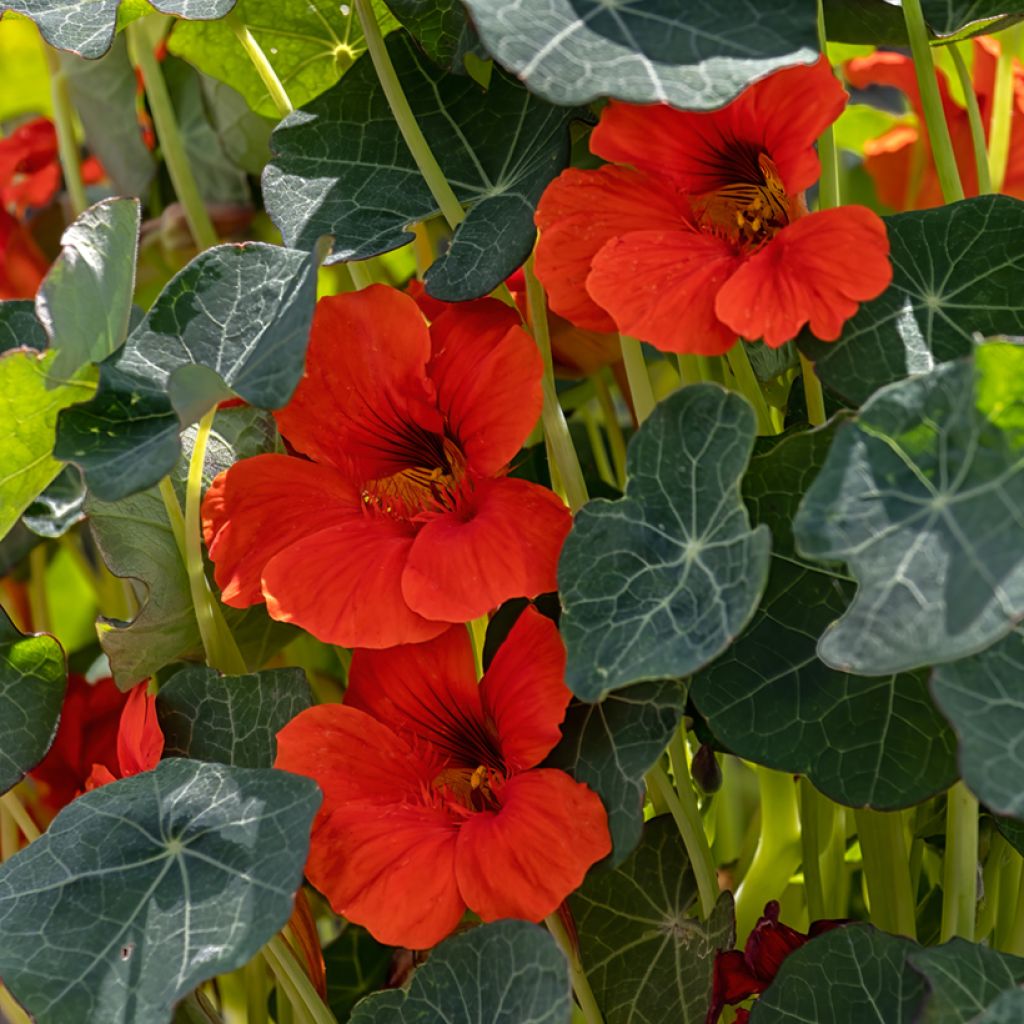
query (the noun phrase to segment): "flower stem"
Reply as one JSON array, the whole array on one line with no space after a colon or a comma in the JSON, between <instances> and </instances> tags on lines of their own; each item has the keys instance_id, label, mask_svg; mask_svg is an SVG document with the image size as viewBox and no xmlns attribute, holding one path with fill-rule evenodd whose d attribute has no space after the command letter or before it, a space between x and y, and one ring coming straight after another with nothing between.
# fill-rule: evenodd
<instances>
[{"instance_id":1,"label":"flower stem","mask_svg":"<svg viewBox=\"0 0 1024 1024\"><path fill-rule=\"evenodd\" d=\"M961 44L955 43L948 47L965 99L978 180L979 195L993 192L986 146L985 132L977 97L972 81L960 49Z\"/></svg>"},{"instance_id":2,"label":"flower stem","mask_svg":"<svg viewBox=\"0 0 1024 1024\"><path fill-rule=\"evenodd\" d=\"M615 475L601 430L600 417L592 401L587 401L580 410L586 429L591 450L599 476L604 483L614 487L616 483Z\"/></svg>"},{"instance_id":3,"label":"flower stem","mask_svg":"<svg viewBox=\"0 0 1024 1024\"><path fill-rule=\"evenodd\" d=\"M1008 165L1013 114L1015 84L1013 62L1022 42L1022 26L1018 25L1005 31L1000 40L1000 52L996 67L994 91L989 130L988 166L992 192L1002 192Z\"/></svg>"},{"instance_id":4,"label":"flower stem","mask_svg":"<svg viewBox=\"0 0 1024 1024\"><path fill-rule=\"evenodd\" d=\"M257 955L242 968L246 1007L246 1024L267 1024L268 1020L267 1006L269 990L265 961Z\"/></svg>"},{"instance_id":5,"label":"flower stem","mask_svg":"<svg viewBox=\"0 0 1024 1024\"><path fill-rule=\"evenodd\" d=\"M812 362L800 351L799 358L801 370L801 377L805 398L809 423L813 426L822 426L826 421L827 417L824 400L822 385Z\"/></svg>"},{"instance_id":6,"label":"flower stem","mask_svg":"<svg viewBox=\"0 0 1024 1024\"><path fill-rule=\"evenodd\" d=\"M626 445L624 436L615 407L611 392L602 372L598 372L592 379L602 414L611 452L618 489L624 489L626 477Z\"/></svg>"},{"instance_id":7,"label":"flower stem","mask_svg":"<svg viewBox=\"0 0 1024 1024\"><path fill-rule=\"evenodd\" d=\"M680 375L681 382L683 386L699 383L704 379L701 370L700 357L681 353L677 357L677 363Z\"/></svg>"},{"instance_id":8,"label":"flower stem","mask_svg":"<svg viewBox=\"0 0 1024 1024\"><path fill-rule=\"evenodd\" d=\"M944 943L956 935L973 942L976 919L978 839L978 802L960 780L947 793L946 841L943 868L943 898L940 941Z\"/></svg>"},{"instance_id":9,"label":"flower stem","mask_svg":"<svg viewBox=\"0 0 1024 1024\"><path fill-rule=\"evenodd\" d=\"M236 10L228 13L224 19L234 33L264 85L281 118L292 112L294 108L287 93L276 72L262 48Z\"/></svg>"},{"instance_id":10,"label":"flower stem","mask_svg":"<svg viewBox=\"0 0 1024 1024\"><path fill-rule=\"evenodd\" d=\"M817 791L808 779L802 777L799 784L800 792L801 847L805 894L810 921L825 919L829 916L825 901L825 889L823 881L822 855L831 840L834 820L834 805Z\"/></svg>"},{"instance_id":11,"label":"flower stem","mask_svg":"<svg viewBox=\"0 0 1024 1024\"><path fill-rule=\"evenodd\" d=\"M370 0L353 0L358 15L372 63L403 138L438 207L453 230L465 218L465 213L428 144L416 120L395 70L376 19Z\"/></svg>"},{"instance_id":12,"label":"flower stem","mask_svg":"<svg viewBox=\"0 0 1024 1024\"><path fill-rule=\"evenodd\" d=\"M296 959L290 947L278 933L263 948L262 953L275 976L279 985L292 1003L303 1010L315 1024L337 1024L336 1017L320 998L309 978Z\"/></svg>"},{"instance_id":13,"label":"flower stem","mask_svg":"<svg viewBox=\"0 0 1024 1024\"><path fill-rule=\"evenodd\" d=\"M567 958L573 991L587 1024L603 1024L603 1017L579 957L557 911L545 918L544 923Z\"/></svg>"},{"instance_id":14,"label":"flower stem","mask_svg":"<svg viewBox=\"0 0 1024 1024\"><path fill-rule=\"evenodd\" d=\"M1005 884L1009 879L1004 879L1005 892L1002 901L999 925L1000 940L996 945L1000 950L1018 956L1024 956L1024 867L1018 854L1013 865L1017 869L1013 873L1017 881L1016 886Z\"/></svg>"},{"instance_id":15,"label":"flower stem","mask_svg":"<svg viewBox=\"0 0 1024 1024\"><path fill-rule=\"evenodd\" d=\"M1000 893L1003 876L1003 867L1009 860L1009 845L998 830L993 830L989 844L988 854L984 865L982 883L983 900L979 907L973 941L982 942L988 939L994 933L1000 901Z\"/></svg>"},{"instance_id":16,"label":"flower stem","mask_svg":"<svg viewBox=\"0 0 1024 1024\"><path fill-rule=\"evenodd\" d=\"M185 217L198 249L203 249L216 245L219 240L201 196L177 122L172 102L160 67L142 21L135 21L128 26L126 31L134 62L141 73L162 155L176 194L183 207Z\"/></svg>"},{"instance_id":17,"label":"flower stem","mask_svg":"<svg viewBox=\"0 0 1024 1024\"><path fill-rule=\"evenodd\" d=\"M724 368L720 357L695 356L697 370L700 375L701 380L718 383L723 386L727 386Z\"/></svg>"},{"instance_id":18,"label":"flower stem","mask_svg":"<svg viewBox=\"0 0 1024 1024\"><path fill-rule=\"evenodd\" d=\"M950 135L943 108L931 52L927 27L925 23L920 0L903 0L902 9L910 43L928 136L944 199L948 203L962 200L964 196Z\"/></svg>"},{"instance_id":19,"label":"flower stem","mask_svg":"<svg viewBox=\"0 0 1024 1024\"><path fill-rule=\"evenodd\" d=\"M735 377L741 393L746 397L753 407L757 421L758 435L769 436L775 433L770 412L759 382L750 363L742 340L738 340L726 354L728 363Z\"/></svg>"},{"instance_id":20,"label":"flower stem","mask_svg":"<svg viewBox=\"0 0 1024 1024\"><path fill-rule=\"evenodd\" d=\"M0 801L0 865L17 853L20 847L20 831L14 819L6 809L2 801ZM1 982L0 983L0 995L3 991ZM0 1020L4 1019L0 1015Z\"/></svg>"},{"instance_id":21,"label":"flower stem","mask_svg":"<svg viewBox=\"0 0 1024 1024\"><path fill-rule=\"evenodd\" d=\"M642 424L655 408L656 403L650 378L640 342L634 338L620 334L621 351L627 379L638 423Z\"/></svg>"},{"instance_id":22,"label":"flower stem","mask_svg":"<svg viewBox=\"0 0 1024 1024\"><path fill-rule=\"evenodd\" d=\"M999 886L999 904L996 915L995 932L991 943L993 947L1002 951L1008 951L1013 930L1016 924L1017 903L1024 864L1024 858L1013 848L1007 844L1006 858L1002 868Z\"/></svg>"},{"instance_id":23,"label":"flower stem","mask_svg":"<svg viewBox=\"0 0 1024 1024\"><path fill-rule=\"evenodd\" d=\"M10 790L0 798L0 805L10 816L27 841L31 843L38 839L41 834L39 829L21 802L14 790Z\"/></svg>"},{"instance_id":24,"label":"flower stem","mask_svg":"<svg viewBox=\"0 0 1024 1024\"><path fill-rule=\"evenodd\" d=\"M881 812L866 808L854 811L863 859L863 868L869 893L871 922L882 930L916 939L915 903L912 889L907 848L902 817L898 812Z\"/></svg>"},{"instance_id":25,"label":"flower stem","mask_svg":"<svg viewBox=\"0 0 1024 1024\"><path fill-rule=\"evenodd\" d=\"M44 40L40 39L49 72L54 125L57 137L59 158L73 218L77 217L89 206L82 177L79 147L75 137L74 120L74 109L71 101L66 78L59 56Z\"/></svg>"},{"instance_id":26,"label":"flower stem","mask_svg":"<svg viewBox=\"0 0 1024 1024\"><path fill-rule=\"evenodd\" d=\"M350 275L355 290L362 290L375 283L366 261L355 261L344 264Z\"/></svg>"},{"instance_id":27,"label":"flower stem","mask_svg":"<svg viewBox=\"0 0 1024 1024\"><path fill-rule=\"evenodd\" d=\"M821 166L818 201L819 209L825 209L838 206L840 202L839 167L833 125L829 124L818 140L818 153ZM828 47L824 19L823 0L818 0L818 29L820 48L823 56L828 59Z\"/></svg>"}]
</instances>

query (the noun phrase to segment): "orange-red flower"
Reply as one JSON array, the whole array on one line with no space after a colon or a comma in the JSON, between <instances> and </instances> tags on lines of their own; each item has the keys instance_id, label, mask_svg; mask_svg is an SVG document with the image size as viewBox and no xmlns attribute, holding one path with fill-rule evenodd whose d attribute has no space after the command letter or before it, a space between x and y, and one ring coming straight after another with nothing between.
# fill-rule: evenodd
<instances>
[{"instance_id":1,"label":"orange-red flower","mask_svg":"<svg viewBox=\"0 0 1024 1024\"><path fill-rule=\"evenodd\" d=\"M942 205L944 201L936 167L925 129L924 114L913 61L902 53L878 51L868 56L847 61L844 70L847 80L859 89L878 84L893 87L905 93L917 118L917 125L899 124L864 145L865 167L873 179L880 201L896 210L921 209ZM978 178L967 111L952 98L944 72L936 70L943 108L965 194L970 197L978 195ZM1014 59L1013 73L1014 83L1009 160L1002 192L1024 200L1024 68ZM988 133L995 87L995 73L1000 50L1000 41L993 37L978 37L973 40L972 84L979 106L982 122Z\"/></svg>"},{"instance_id":2,"label":"orange-red flower","mask_svg":"<svg viewBox=\"0 0 1024 1024\"><path fill-rule=\"evenodd\" d=\"M303 712L279 733L276 767L313 777L324 792L324 803L314 823L307 875L340 915L366 927L380 942L417 948L431 947L453 930L468 907L486 921L509 917L540 921L581 883L588 868L611 850L606 813L597 795L562 771L537 767L556 743L570 695L563 681L565 652L553 623L528 608L517 622L478 685L468 630L455 626L430 642L378 651L355 651L344 704L324 704Z\"/></svg>"},{"instance_id":3,"label":"orange-red flower","mask_svg":"<svg viewBox=\"0 0 1024 1024\"><path fill-rule=\"evenodd\" d=\"M31 298L35 295L48 267L46 260L29 231L0 205L0 300Z\"/></svg>"},{"instance_id":4,"label":"orange-red flower","mask_svg":"<svg viewBox=\"0 0 1024 1024\"><path fill-rule=\"evenodd\" d=\"M436 638L452 623L470 621L514 595L530 597L556 588L556 560L572 521L566 507L549 489L504 474L540 415L541 358L514 311L496 300L456 307L426 326L414 299L385 286L373 286L363 291L321 299L314 318L304 377L289 405L275 415L290 446L309 458L270 454L238 462L214 481L203 504L205 536L225 603L239 608L264 600L273 618L296 623L325 642L351 647L379 648Z\"/></svg>"},{"instance_id":5,"label":"orange-red flower","mask_svg":"<svg viewBox=\"0 0 1024 1024\"><path fill-rule=\"evenodd\" d=\"M807 215L803 193L820 174L814 141L842 110L847 96L824 61L782 70L754 84L722 110L708 113L679 111L666 105L640 106L611 101L590 139L593 152L612 163L597 170L568 169L547 188L535 216L541 232L535 265L555 311L580 326L599 331L617 329L667 351L714 355L727 352L738 336L776 347L793 338L806 323L820 340L835 340L860 303L881 293L891 280L887 235L882 220L866 207L848 206Z\"/></svg>"}]
</instances>

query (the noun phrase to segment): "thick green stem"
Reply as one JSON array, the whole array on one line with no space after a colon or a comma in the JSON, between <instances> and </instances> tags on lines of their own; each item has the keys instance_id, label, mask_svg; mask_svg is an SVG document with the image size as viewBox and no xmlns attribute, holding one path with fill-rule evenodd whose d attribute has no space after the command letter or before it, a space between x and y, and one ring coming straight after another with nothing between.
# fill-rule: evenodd
<instances>
[{"instance_id":1,"label":"thick green stem","mask_svg":"<svg viewBox=\"0 0 1024 1024\"><path fill-rule=\"evenodd\" d=\"M1009 858L1010 846L998 831L994 830L990 840L988 853L984 866L982 878L983 900L979 906L973 941L982 942L994 933L1000 901L1000 891L1003 874L1003 867Z\"/></svg>"},{"instance_id":2,"label":"thick green stem","mask_svg":"<svg viewBox=\"0 0 1024 1024\"><path fill-rule=\"evenodd\" d=\"M978 801L960 781L956 783L947 794L946 842L943 866L943 900L940 941L945 942L957 935L973 942L976 920L978 844Z\"/></svg>"},{"instance_id":3,"label":"thick green stem","mask_svg":"<svg viewBox=\"0 0 1024 1024\"><path fill-rule=\"evenodd\" d=\"M1015 87L1013 63L1021 45L1023 27L1018 25L1004 32L1000 39L1000 52L996 68L995 83L989 130L988 165L992 192L1000 192L1003 187L1009 159Z\"/></svg>"},{"instance_id":4,"label":"thick green stem","mask_svg":"<svg viewBox=\"0 0 1024 1024\"><path fill-rule=\"evenodd\" d=\"M805 777L800 779L801 852L806 901L810 920L820 920L828 917L822 866L822 857L831 840L834 820L834 804L819 793Z\"/></svg>"},{"instance_id":5,"label":"thick green stem","mask_svg":"<svg viewBox=\"0 0 1024 1024\"><path fill-rule=\"evenodd\" d=\"M159 64L153 51L142 20L130 23L126 30L133 59L141 74L161 152L176 194L182 205L185 217L198 248L203 249L216 245L219 240L197 185L179 128L171 99Z\"/></svg>"},{"instance_id":6,"label":"thick green stem","mask_svg":"<svg viewBox=\"0 0 1024 1024\"><path fill-rule=\"evenodd\" d=\"M948 47L960 84L964 94L977 173L979 194L987 194L993 191L986 148L985 132L977 97L972 81L960 49L961 44L955 43Z\"/></svg>"},{"instance_id":7,"label":"thick green stem","mask_svg":"<svg viewBox=\"0 0 1024 1024\"><path fill-rule=\"evenodd\" d=\"M745 342L738 340L726 354L729 365L737 381L740 391L753 407L757 421L758 435L769 436L775 433L770 412L759 382L750 363L744 347Z\"/></svg>"},{"instance_id":8,"label":"thick green stem","mask_svg":"<svg viewBox=\"0 0 1024 1024\"><path fill-rule=\"evenodd\" d=\"M678 756L672 760L673 771L676 775L678 788L674 789L661 763L655 765L648 774L648 779L653 782L659 795L667 806L675 821L684 843L697 884L702 919L708 919L719 896L716 870L685 762L679 765Z\"/></svg>"},{"instance_id":9,"label":"thick green stem","mask_svg":"<svg viewBox=\"0 0 1024 1024\"><path fill-rule=\"evenodd\" d=\"M268 1020L267 1003L269 995L269 988L265 962L261 957L255 956L242 970L244 984L246 1011L246 1024L267 1024Z\"/></svg>"},{"instance_id":10,"label":"thick green stem","mask_svg":"<svg viewBox=\"0 0 1024 1024\"><path fill-rule=\"evenodd\" d=\"M829 124L818 140L818 153L821 167L818 202L820 210L838 206L840 202L839 179L839 168L837 152L832 124ZM828 59L828 48L824 21L823 2L818 0L818 26L819 42L822 55Z\"/></svg>"},{"instance_id":11,"label":"thick green stem","mask_svg":"<svg viewBox=\"0 0 1024 1024\"><path fill-rule=\"evenodd\" d=\"M678 354L677 361L681 383L684 387L701 382L703 378L701 370L701 365L697 356L685 354Z\"/></svg>"},{"instance_id":12,"label":"thick green stem","mask_svg":"<svg viewBox=\"0 0 1024 1024\"><path fill-rule=\"evenodd\" d=\"M642 424L655 408L656 403L650 378L640 342L634 338L620 334L622 356L634 409L638 423Z\"/></svg>"},{"instance_id":13,"label":"thick green stem","mask_svg":"<svg viewBox=\"0 0 1024 1024\"><path fill-rule=\"evenodd\" d=\"M428 144L416 120L395 70L376 19L370 0L353 0L360 21L370 57L390 108L405 142L442 214L453 230L465 217L465 213Z\"/></svg>"},{"instance_id":14,"label":"thick green stem","mask_svg":"<svg viewBox=\"0 0 1024 1024\"><path fill-rule=\"evenodd\" d=\"M601 429L601 417L593 402L587 401L580 410L586 429L589 443L598 473L602 481L610 486L615 487L617 482Z\"/></svg>"},{"instance_id":15,"label":"thick green stem","mask_svg":"<svg viewBox=\"0 0 1024 1024\"><path fill-rule=\"evenodd\" d=\"M75 137L74 112L65 74L61 65L59 55L45 41L41 40L50 77L53 120L58 142L58 154L73 218L77 217L89 206L82 177L79 147Z\"/></svg>"},{"instance_id":16,"label":"thick green stem","mask_svg":"<svg viewBox=\"0 0 1024 1024\"><path fill-rule=\"evenodd\" d=\"M1008 950L1016 920L1017 901L1024 865L1024 858L1014 849L1007 844L1006 857L1002 868L999 886L999 904L996 914L995 931L992 942L993 947L1002 951Z\"/></svg>"},{"instance_id":17,"label":"thick green stem","mask_svg":"<svg viewBox=\"0 0 1024 1024\"><path fill-rule=\"evenodd\" d=\"M27 841L32 842L40 837L40 830L26 810L14 790L10 790L0 798L0 805L11 817Z\"/></svg>"},{"instance_id":18,"label":"thick green stem","mask_svg":"<svg viewBox=\"0 0 1024 1024\"><path fill-rule=\"evenodd\" d=\"M924 18L920 0L903 0L902 9L912 52L927 132L944 199L948 203L962 200L964 196L948 126L946 122L931 52L928 31Z\"/></svg>"},{"instance_id":19,"label":"thick green stem","mask_svg":"<svg viewBox=\"0 0 1024 1024\"><path fill-rule=\"evenodd\" d=\"M237 9L230 12L225 18L267 90L281 118L292 112L294 108L287 93L276 72L262 48L238 13Z\"/></svg>"},{"instance_id":20,"label":"thick green stem","mask_svg":"<svg viewBox=\"0 0 1024 1024\"><path fill-rule=\"evenodd\" d=\"M356 290L361 290L375 283L366 261L356 261L345 264L345 265L351 277L353 285Z\"/></svg>"},{"instance_id":21,"label":"thick green stem","mask_svg":"<svg viewBox=\"0 0 1024 1024\"><path fill-rule=\"evenodd\" d=\"M592 378L603 418L615 471L616 482L620 490L625 488L626 472L626 442L618 417L611 391L601 371Z\"/></svg>"},{"instance_id":22,"label":"thick green stem","mask_svg":"<svg viewBox=\"0 0 1024 1024\"><path fill-rule=\"evenodd\" d=\"M20 847L20 831L15 820L6 809L2 801L0 801L0 864L16 854ZM0 983L0 995L3 991L1 981ZM0 1020L4 1019L0 1015Z\"/></svg>"},{"instance_id":23,"label":"thick green stem","mask_svg":"<svg viewBox=\"0 0 1024 1024\"><path fill-rule=\"evenodd\" d=\"M1022 870L1016 900L1008 929L1004 951L1016 956L1024 956L1024 870Z\"/></svg>"},{"instance_id":24,"label":"thick green stem","mask_svg":"<svg viewBox=\"0 0 1024 1024\"><path fill-rule=\"evenodd\" d=\"M717 383L723 386L728 386L721 357L715 356L695 356L697 369L702 380Z\"/></svg>"},{"instance_id":25,"label":"thick green stem","mask_svg":"<svg viewBox=\"0 0 1024 1024\"><path fill-rule=\"evenodd\" d=\"M296 959L288 943L278 933L263 948L262 953L275 976L279 985L293 1004L301 1008L315 1024L337 1024L337 1019L321 999L309 978Z\"/></svg>"},{"instance_id":26,"label":"thick green stem","mask_svg":"<svg viewBox=\"0 0 1024 1024\"><path fill-rule=\"evenodd\" d=\"M916 938L915 902L912 890L908 854L902 816L897 812L881 812L868 809L856 809L855 814L870 902L871 922L881 929L891 933Z\"/></svg>"},{"instance_id":27,"label":"thick green stem","mask_svg":"<svg viewBox=\"0 0 1024 1024\"><path fill-rule=\"evenodd\" d=\"M603 1024L603 1017L578 955L559 915L556 911L546 918L544 923L562 950L568 961L572 986L575 996L587 1024Z\"/></svg>"}]
</instances>

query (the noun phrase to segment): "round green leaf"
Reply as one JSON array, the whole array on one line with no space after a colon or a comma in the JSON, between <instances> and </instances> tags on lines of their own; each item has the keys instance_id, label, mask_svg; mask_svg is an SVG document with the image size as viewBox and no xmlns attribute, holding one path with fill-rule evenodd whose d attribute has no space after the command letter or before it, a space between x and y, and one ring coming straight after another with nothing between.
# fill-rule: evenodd
<instances>
[{"instance_id":1,"label":"round green leaf","mask_svg":"<svg viewBox=\"0 0 1024 1024\"><path fill-rule=\"evenodd\" d=\"M41 351L45 350L48 344L46 332L36 316L34 302L30 300L11 300L0 302L0 352L18 348L31 348Z\"/></svg>"},{"instance_id":2,"label":"round green leaf","mask_svg":"<svg viewBox=\"0 0 1024 1024\"><path fill-rule=\"evenodd\" d=\"M940 35L945 36L954 34L961 28L972 23L1008 14L1024 14L1024 5L1017 0L920 0L926 22Z\"/></svg>"},{"instance_id":3,"label":"round green leaf","mask_svg":"<svg viewBox=\"0 0 1024 1024\"><path fill-rule=\"evenodd\" d=\"M476 34L468 19L466 11L460 0L385 0L389 9L435 63L448 70L461 71L462 57L473 48L477 41Z\"/></svg>"},{"instance_id":4,"label":"round green leaf","mask_svg":"<svg viewBox=\"0 0 1024 1024\"><path fill-rule=\"evenodd\" d=\"M917 950L909 955L908 964L924 977L929 987L921 1012L914 1024L968 1024L1004 990L1016 988L1024 979L1024 960L957 938L939 947Z\"/></svg>"},{"instance_id":5,"label":"round green leaf","mask_svg":"<svg viewBox=\"0 0 1024 1024\"><path fill-rule=\"evenodd\" d=\"M972 1019L971 1024L1017 1024L1024 1019L1024 989L1017 988L1003 992L978 1016Z\"/></svg>"}]
</instances>

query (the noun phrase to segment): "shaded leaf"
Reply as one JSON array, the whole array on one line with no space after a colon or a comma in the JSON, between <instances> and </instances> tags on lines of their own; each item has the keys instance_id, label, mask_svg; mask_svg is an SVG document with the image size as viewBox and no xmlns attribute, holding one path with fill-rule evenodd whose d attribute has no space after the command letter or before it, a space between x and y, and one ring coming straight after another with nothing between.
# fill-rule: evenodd
<instances>
[{"instance_id":1,"label":"shaded leaf","mask_svg":"<svg viewBox=\"0 0 1024 1024\"><path fill-rule=\"evenodd\" d=\"M48 343L46 332L36 316L33 300L10 300L0 302L0 352L22 347L44 351Z\"/></svg>"},{"instance_id":2,"label":"shaded leaf","mask_svg":"<svg viewBox=\"0 0 1024 1024\"><path fill-rule=\"evenodd\" d=\"M78 470L71 466L65 466L51 483L28 507L21 520L33 533L50 538L60 537L84 518L84 506L85 492L84 483Z\"/></svg>"},{"instance_id":3,"label":"shaded leaf","mask_svg":"<svg viewBox=\"0 0 1024 1024\"><path fill-rule=\"evenodd\" d=\"M597 700L606 692L639 680L685 676L700 668L722 652L746 626L757 606L768 575L770 536L765 526L751 530L738 488L754 442L754 412L744 399L710 383L683 388L663 401L630 441L627 459L627 488L621 501L592 500L579 513L564 546L559 565L559 588L564 609L560 627L568 650L567 683L580 699Z\"/></svg>"},{"instance_id":4,"label":"shaded leaf","mask_svg":"<svg viewBox=\"0 0 1024 1024\"><path fill-rule=\"evenodd\" d=\"M553 939L542 927L521 921L507 920L478 927L448 939L434 949L428 961L416 971L407 989L375 993L358 1003L351 1017L351 1024L466 1024L471 1006L473 1024L570 1024L571 1002L567 962Z\"/></svg>"},{"instance_id":5,"label":"shaded leaf","mask_svg":"<svg viewBox=\"0 0 1024 1024\"><path fill-rule=\"evenodd\" d=\"M252 111L241 94L226 84L204 74L201 81L207 111L220 143L227 157L248 174L259 176L270 157L269 140L274 124L271 120Z\"/></svg>"},{"instance_id":6,"label":"shaded leaf","mask_svg":"<svg viewBox=\"0 0 1024 1024\"><path fill-rule=\"evenodd\" d=\"M347 923L342 934L323 949L326 979L327 1001L329 1007L339 1021L347 1021L354 1006L361 998L383 987L388 979L394 950L376 941L366 929Z\"/></svg>"},{"instance_id":7,"label":"shaded leaf","mask_svg":"<svg viewBox=\"0 0 1024 1024\"><path fill-rule=\"evenodd\" d=\"M1024 822L1005 817L995 816L994 821L999 831L1018 853L1024 854Z\"/></svg>"},{"instance_id":8,"label":"shaded leaf","mask_svg":"<svg viewBox=\"0 0 1024 1024\"><path fill-rule=\"evenodd\" d=\"M867 44L879 46L909 46L905 22L901 9L883 0L824 0L823 6L827 38L834 41L855 44Z\"/></svg>"},{"instance_id":9,"label":"shaded leaf","mask_svg":"<svg viewBox=\"0 0 1024 1024\"><path fill-rule=\"evenodd\" d=\"M66 806L43 837L0 866L0 971L9 990L28 1011L51 1024L117 1020L129 1024L157 1024L170 1019L173 1003L205 979L242 967L288 920L307 854L311 822L321 798L313 780L283 772L250 770L170 758L152 770L93 790Z\"/></svg>"},{"instance_id":10,"label":"shaded leaf","mask_svg":"<svg viewBox=\"0 0 1024 1024\"><path fill-rule=\"evenodd\" d=\"M545 186L566 166L569 156L568 124L579 112L554 107L531 95L509 76L496 71L486 92L468 76L445 74L420 53L406 32L389 35L387 47L418 124L460 202L470 208L448 251L431 266L424 280L430 294L456 302L489 293L528 257L535 237L533 211ZM335 252L329 261L365 259L408 243L413 237L408 225L437 215L438 207L407 148L368 55L361 58L340 84L283 120L272 136L273 159L264 172L263 188L267 210L289 245L307 249L322 234L335 235Z\"/></svg>"},{"instance_id":11,"label":"shaded leaf","mask_svg":"<svg viewBox=\"0 0 1024 1024\"><path fill-rule=\"evenodd\" d=\"M970 23L996 17L1005 14L1024 14L1024 5L1017 0L920 0L926 22L940 35L950 35Z\"/></svg>"},{"instance_id":12,"label":"shaded leaf","mask_svg":"<svg viewBox=\"0 0 1024 1024\"><path fill-rule=\"evenodd\" d=\"M697 886L672 817L662 816L646 822L640 845L617 870L592 872L568 902L576 921L582 962L607 1024L659 1024L669 1020L683 1024L704 1024L710 1000L715 951L731 948L735 939L732 895L723 893L706 923L697 920Z\"/></svg>"},{"instance_id":13,"label":"shaded leaf","mask_svg":"<svg viewBox=\"0 0 1024 1024\"><path fill-rule=\"evenodd\" d=\"M448 70L458 71L461 67L463 55L474 47L477 41L477 36L467 18L465 9L459 0L386 0L387 6L402 25L407 29L431 60Z\"/></svg>"},{"instance_id":14,"label":"shaded leaf","mask_svg":"<svg viewBox=\"0 0 1024 1024\"><path fill-rule=\"evenodd\" d=\"M1024 989L1017 988L1003 992L978 1016L972 1019L971 1024L1017 1024L1024 1019Z\"/></svg>"},{"instance_id":15,"label":"shaded leaf","mask_svg":"<svg viewBox=\"0 0 1024 1024\"><path fill-rule=\"evenodd\" d=\"M1016 987L1024 978L1024 960L995 951L986 947L957 938L939 947L919 950L910 954L908 961L912 968L923 975L930 988L915 1024L967 1024L1004 990Z\"/></svg>"}]
</instances>

